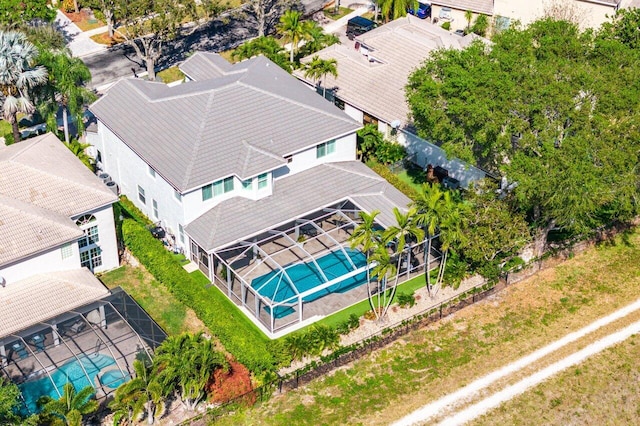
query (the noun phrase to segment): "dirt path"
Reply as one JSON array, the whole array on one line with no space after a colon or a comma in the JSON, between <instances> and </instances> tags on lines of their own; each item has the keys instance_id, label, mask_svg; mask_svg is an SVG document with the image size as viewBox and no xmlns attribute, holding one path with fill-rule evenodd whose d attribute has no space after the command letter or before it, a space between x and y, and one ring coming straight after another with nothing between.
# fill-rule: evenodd
<instances>
[{"instance_id":1,"label":"dirt path","mask_svg":"<svg viewBox=\"0 0 640 426\"><path fill-rule=\"evenodd\" d=\"M516 383L508 386L467 407L456 413L451 412L456 409L466 405L484 390L500 380L525 369L543 358L580 339L614 322L626 317L640 309L640 298L633 303L610 314L518 360L475 381L457 391L428 404L399 420L394 425L409 425L423 423L447 416L440 424L453 425L463 424L482 415L506 401L524 392L531 387L547 379L553 375L581 362L590 356L624 340L634 334L640 332L640 320L618 331L608 335L560 360L527 376Z\"/></svg>"}]
</instances>

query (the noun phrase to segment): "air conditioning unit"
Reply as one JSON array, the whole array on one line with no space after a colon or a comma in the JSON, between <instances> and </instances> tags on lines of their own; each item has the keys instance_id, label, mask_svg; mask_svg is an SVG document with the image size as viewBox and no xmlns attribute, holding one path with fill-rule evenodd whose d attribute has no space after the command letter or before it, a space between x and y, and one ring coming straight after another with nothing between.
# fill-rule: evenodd
<instances>
[{"instance_id":1,"label":"air conditioning unit","mask_svg":"<svg viewBox=\"0 0 640 426\"><path fill-rule=\"evenodd\" d=\"M98 177L106 184L112 181L111 177L108 173L102 172L98 174Z\"/></svg>"},{"instance_id":2,"label":"air conditioning unit","mask_svg":"<svg viewBox=\"0 0 640 426\"><path fill-rule=\"evenodd\" d=\"M120 194L118 194L119 192L118 185L114 182L110 180L109 182L106 182L106 186L113 191L116 196Z\"/></svg>"}]
</instances>

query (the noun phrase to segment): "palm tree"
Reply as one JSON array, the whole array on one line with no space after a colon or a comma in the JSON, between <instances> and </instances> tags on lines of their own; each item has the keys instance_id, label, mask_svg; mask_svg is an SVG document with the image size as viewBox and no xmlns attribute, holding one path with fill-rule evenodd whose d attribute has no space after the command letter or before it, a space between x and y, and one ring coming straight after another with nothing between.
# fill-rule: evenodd
<instances>
[{"instance_id":1,"label":"palm tree","mask_svg":"<svg viewBox=\"0 0 640 426\"><path fill-rule=\"evenodd\" d=\"M56 116L59 108L62 108L65 143L70 144L68 120L67 114L70 113L75 118L78 134L83 132L83 118L84 106L96 99L95 95L84 86L86 82L91 81L91 73L87 67L81 59L72 57L69 49L58 52L45 52L40 56L40 60L48 70L48 83L44 89L44 97L45 101L41 104L41 108L49 123L49 127L57 128Z\"/></svg>"},{"instance_id":2,"label":"palm tree","mask_svg":"<svg viewBox=\"0 0 640 426\"><path fill-rule=\"evenodd\" d=\"M417 9L417 0L379 0L380 11L386 22L388 22L390 18L393 20L406 16L408 6L412 6Z\"/></svg>"},{"instance_id":3,"label":"palm tree","mask_svg":"<svg viewBox=\"0 0 640 426\"><path fill-rule=\"evenodd\" d=\"M471 30L471 21L473 17L473 12L470 10L466 10L464 13L465 18L467 21L467 26L466 33L469 33Z\"/></svg>"},{"instance_id":4,"label":"palm tree","mask_svg":"<svg viewBox=\"0 0 640 426\"><path fill-rule=\"evenodd\" d=\"M439 238L441 246L442 257L435 286L434 294L438 292L442 285L449 250L457 244L463 239L462 228L462 219L469 209L469 204L455 200L451 197L447 197L445 192L442 205L442 215L440 221L440 227Z\"/></svg>"},{"instance_id":5,"label":"palm tree","mask_svg":"<svg viewBox=\"0 0 640 426\"><path fill-rule=\"evenodd\" d=\"M308 27L305 26L301 20L303 15L299 12L294 10L288 10L280 19L280 23L277 27L278 32L283 36L286 41L291 43L290 56L290 62L294 63L294 56L297 51L300 41L307 37L307 31Z\"/></svg>"},{"instance_id":6,"label":"palm tree","mask_svg":"<svg viewBox=\"0 0 640 426\"><path fill-rule=\"evenodd\" d=\"M336 79L338 75L337 70L337 60L333 58L327 59L321 59L318 55L314 55L309 63L306 64L304 73L305 77L311 78L317 82L320 80L323 88L323 97L326 98L326 85L324 82L326 75L330 74Z\"/></svg>"},{"instance_id":7,"label":"palm tree","mask_svg":"<svg viewBox=\"0 0 640 426\"><path fill-rule=\"evenodd\" d=\"M417 224L423 227L426 236L425 241L426 245L425 254L425 275L426 285L430 295L432 288L431 281L430 272L432 240L439 228L440 221L442 217L442 204L448 202L444 198L450 198L448 191L442 191L440 185L436 184L432 185L424 184L418 194L412 205L417 210L415 220Z\"/></svg>"},{"instance_id":8,"label":"palm tree","mask_svg":"<svg viewBox=\"0 0 640 426\"><path fill-rule=\"evenodd\" d=\"M27 40L24 34L17 32L0 30L0 91L4 98L2 108L4 117L12 126L14 141L19 143L20 135L17 117L18 113L30 114L34 112L35 108L30 98L30 91L35 87L47 81L47 71L43 66L31 67L38 54L37 48Z\"/></svg>"},{"instance_id":9,"label":"palm tree","mask_svg":"<svg viewBox=\"0 0 640 426\"><path fill-rule=\"evenodd\" d=\"M234 50L232 55L234 59L248 59L261 54L268 58L289 73L291 72L291 64L288 60L283 47L271 36L263 36L244 43Z\"/></svg>"},{"instance_id":10,"label":"palm tree","mask_svg":"<svg viewBox=\"0 0 640 426\"><path fill-rule=\"evenodd\" d=\"M225 358L220 352L216 351L212 341L205 338L202 333L194 334L185 333L181 335L169 337L158 349L154 362L159 373L159 381L167 386L172 384L178 387L180 396L187 409L194 410L205 395L205 388L215 369L220 368L228 369L228 363Z\"/></svg>"},{"instance_id":11,"label":"palm tree","mask_svg":"<svg viewBox=\"0 0 640 426\"><path fill-rule=\"evenodd\" d=\"M68 149L86 166L91 170L94 171L94 159L86 153L86 149L92 144L82 143L76 140L72 140L69 144L65 143Z\"/></svg>"},{"instance_id":12,"label":"palm tree","mask_svg":"<svg viewBox=\"0 0 640 426\"><path fill-rule=\"evenodd\" d=\"M99 406L98 402L94 399L95 389L91 386L87 386L77 393L72 383L66 383L63 388L63 395L58 399L54 399L47 395L41 397L38 401L38 405L42 407L42 415L51 420L51 424L55 425L76 426L81 426L83 416L93 413L97 410Z\"/></svg>"},{"instance_id":13,"label":"palm tree","mask_svg":"<svg viewBox=\"0 0 640 426\"><path fill-rule=\"evenodd\" d=\"M113 400L107 405L113 413L113 426L130 426L136 424L136 420L145 410L145 403L143 391L139 389L132 389L128 387L129 383L128 382L121 385L117 388Z\"/></svg>"},{"instance_id":14,"label":"palm tree","mask_svg":"<svg viewBox=\"0 0 640 426\"><path fill-rule=\"evenodd\" d=\"M301 56L306 56L318 51L328 46L339 43L339 39L335 34L326 33L322 27L316 21L304 21L306 37L306 43L300 47L300 52Z\"/></svg>"},{"instance_id":15,"label":"palm tree","mask_svg":"<svg viewBox=\"0 0 640 426\"><path fill-rule=\"evenodd\" d=\"M386 311L393 299L393 295L388 295L388 281L390 277L397 276L397 270L396 265L392 260L386 245L383 241L375 245L374 250L370 258L374 266L371 272L372 276L376 277L378 283L378 287L376 295L376 301L372 303L374 313L377 321L382 321L386 315Z\"/></svg>"},{"instance_id":16,"label":"palm tree","mask_svg":"<svg viewBox=\"0 0 640 426\"><path fill-rule=\"evenodd\" d=\"M141 408L143 408L147 415L147 423L151 425L154 422L158 409L162 407L162 403L169 393L169 387L159 381L157 372L151 365L140 360L135 360L133 366L135 373L135 378L121 385L116 391L116 396L114 400L116 407L127 408L128 418L134 420L141 414Z\"/></svg>"},{"instance_id":17,"label":"palm tree","mask_svg":"<svg viewBox=\"0 0 640 426\"><path fill-rule=\"evenodd\" d=\"M418 242L422 241L424 237L424 231L415 223L416 208L411 208L405 215L395 206L393 210L396 221L396 225L391 226L384 231L383 237L383 241L388 242L395 242L395 254L397 261L395 279L388 302L383 313L383 318L394 297L397 287L399 279L399 274L407 242L414 239Z\"/></svg>"},{"instance_id":18,"label":"palm tree","mask_svg":"<svg viewBox=\"0 0 640 426\"><path fill-rule=\"evenodd\" d=\"M358 212L362 221L354 230L349 239L351 248L361 247L366 256L367 268L366 274L367 278L367 288L370 305L376 316L377 319L379 314L374 305L371 286L370 258L372 253L377 247L382 239L381 232L376 229L375 217L381 212L377 210L374 210L369 214L363 211Z\"/></svg>"}]
</instances>

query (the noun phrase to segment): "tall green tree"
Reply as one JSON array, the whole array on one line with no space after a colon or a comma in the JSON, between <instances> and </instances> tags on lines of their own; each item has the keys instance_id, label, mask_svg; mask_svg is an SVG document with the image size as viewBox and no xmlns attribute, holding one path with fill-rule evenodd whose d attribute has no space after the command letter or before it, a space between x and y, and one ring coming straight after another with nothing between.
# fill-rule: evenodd
<instances>
[{"instance_id":1,"label":"tall green tree","mask_svg":"<svg viewBox=\"0 0 640 426\"><path fill-rule=\"evenodd\" d=\"M49 396L42 396L37 402L42 408L41 418L53 426L61 425L66 426L81 426L83 417L96 411L99 406L98 402L94 399L95 390L92 386L88 386L77 392L71 383L66 383L63 388L63 394L59 399L55 399Z\"/></svg>"},{"instance_id":2,"label":"tall green tree","mask_svg":"<svg viewBox=\"0 0 640 426\"><path fill-rule=\"evenodd\" d=\"M630 123L638 120L640 66L635 52L614 37L599 39L590 31L582 32L571 22L543 19L525 28L510 28L496 35L490 48L477 41L462 51L440 50L410 77L407 92L413 118L420 136L440 143L448 153L478 164L497 174L505 174L518 184L513 193L518 209L525 214L535 229L536 253L541 254L551 229L561 228L574 234L583 234L602 224L630 218L638 211L638 147L637 130Z\"/></svg>"},{"instance_id":3,"label":"tall green tree","mask_svg":"<svg viewBox=\"0 0 640 426\"><path fill-rule=\"evenodd\" d=\"M23 33L10 31L9 32L0 30L0 91L5 99L2 105L4 118L12 125L14 141L17 142L21 141L17 117L18 113L31 114L36 110L32 101L31 94L34 88L46 82L47 76L46 68L33 65L38 54L38 50L32 43L28 41Z\"/></svg>"},{"instance_id":4,"label":"tall green tree","mask_svg":"<svg viewBox=\"0 0 640 426\"><path fill-rule=\"evenodd\" d=\"M277 28L278 33L282 35L285 41L291 44L290 49L290 62L293 63L295 55L298 50L299 43L307 37L307 27L303 24L301 12L294 10L289 10L280 17L280 22Z\"/></svg>"},{"instance_id":5,"label":"tall green tree","mask_svg":"<svg viewBox=\"0 0 640 426\"><path fill-rule=\"evenodd\" d=\"M38 424L38 419L36 415L25 417L20 414L21 398L20 390L17 385L2 377L0 377L0 424L7 425L34 426Z\"/></svg>"},{"instance_id":6,"label":"tall green tree","mask_svg":"<svg viewBox=\"0 0 640 426\"><path fill-rule=\"evenodd\" d=\"M305 31L307 36L304 45L300 47L300 56L304 57L312 54L328 46L339 43L339 39L335 34L326 33L322 27L316 21L305 21Z\"/></svg>"},{"instance_id":7,"label":"tall green tree","mask_svg":"<svg viewBox=\"0 0 640 426\"><path fill-rule=\"evenodd\" d=\"M376 251L382 240L382 235L376 224L375 218L380 213L377 209L369 213L363 211L359 211L360 223L353 231L349 239L351 248L360 247L366 256L367 268L366 274L368 298L370 306L376 317L377 320L381 312L374 303L373 294L371 287L371 277L372 275L370 265L372 253Z\"/></svg>"},{"instance_id":8,"label":"tall green tree","mask_svg":"<svg viewBox=\"0 0 640 426\"><path fill-rule=\"evenodd\" d=\"M406 260L406 269L410 268L410 259L411 247L413 243L421 243L424 238L424 232L418 225L415 220L416 212L415 208L410 208L407 213L403 213L395 206L393 212L397 223L388 227L383 234L383 239L387 244L391 243L395 250L394 256L396 261L394 283L392 284L388 302L383 311L382 317L385 316L395 295L400 276L402 262Z\"/></svg>"},{"instance_id":9,"label":"tall green tree","mask_svg":"<svg viewBox=\"0 0 640 426\"><path fill-rule=\"evenodd\" d=\"M194 410L205 395L205 389L211 378L214 371L219 368L228 369L228 364L223 354L216 350L212 341L204 337L202 333L194 334L187 333L177 336L172 336L165 340L157 350L154 362L159 375L159 380L164 386L173 385L177 387L179 396L187 409Z\"/></svg>"},{"instance_id":10,"label":"tall green tree","mask_svg":"<svg viewBox=\"0 0 640 426\"><path fill-rule=\"evenodd\" d=\"M41 54L38 61L48 69L48 82L43 87L43 99L39 106L42 114L46 118L51 130L57 130L57 110L62 109L62 115L65 143L70 146L69 125L69 119L68 114L70 113L76 123L77 133L81 134L84 130L83 125L84 111L86 106L97 98L85 85L92 79L90 71L81 59L72 57L71 52L67 49L56 52L48 51Z\"/></svg>"},{"instance_id":11,"label":"tall green tree","mask_svg":"<svg viewBox=\"0 0 640 426\"><path fill-rule=\"evenodd\" d=\"M378 0L380 11L386 23L390 20L394 20L406 16L408 7L412 7L416 11L419 3L415 0Z\"/></svg>"},{"instance_id":12,"label":"tall green tree","mask_svg":"<svg viewBox=\"0 0 640 426\"><path fill-rule=\"evenodd\" d=\"M471 31L471 22L473 18L473 12L470 10L466 10L464 13L465 19L467 22L466 33L472 32Z\"/></svg>"},{"instance_id":13,"label":"tall green tree","mask_svg":"<svg viewBox=\"0 0 640 426\"><path fill-rule=\"evenodd\" d=\"M331 75L336 79L338 75L337 66L337 60L333 58L327 59L322 59L316 54L304 67L304 73L305 77L311 78L322 85L323 89L323 97L326 98L326 88L325 79L327 75Z\"/></svg>"},{"instance_id":14,"label":"tall green tree","mask_svg":"<svg viewBox=\"0 0 640 426\"><path fill-rule=\"evenodd\" d=\"M425 237L425 281L429 294L431 294L432 288L430 270L432 246L432 241L439 229L440 223L444 215L443 206L446 206L448 202L445 198L447 192L442 190L439 184L430 185L424 184L411 205L416 209L415 222L424 229Z\"/></svg>"}]
</instances>

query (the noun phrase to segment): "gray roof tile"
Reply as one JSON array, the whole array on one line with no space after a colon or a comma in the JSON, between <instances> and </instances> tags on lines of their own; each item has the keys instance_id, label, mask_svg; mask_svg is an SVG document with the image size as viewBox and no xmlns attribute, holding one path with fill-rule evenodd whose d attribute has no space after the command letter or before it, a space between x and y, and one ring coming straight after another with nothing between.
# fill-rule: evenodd
<instances>
[{"instance_id":1,"label":"gray roof tile","mask_svg":"<svg viewBox=\"0 0 640 426\"><path fill-rule=\"evenodd\" d=\"M381 210L378 220L385 228L395 223L393 207L405 208L411 200L362 163L355 161L348 162L328 163L275 181L273 195L256 201L238 197L222 202L190 223L184 230L205 250L210 251L260 233L265 230L281 225L293 219L349 198L366 211Z\"/></svg>"},{"instance_id":2,"label":"gray roof tile","mask_svg":"<svg viewBox=\"0 0 640 426\"><path fill-rule=\"evenodd\" d=\"M257 57L231 66L227 73L208 80L188 82L174 87L132 79L121 80L91 107L92 112L125 143L177 189L184 192L232 175L245 179L275 168L280 164L277 159L341 135L356 131L360 125L264 57ZM252 146L252 164L238 168L238 157L246 152L246 146ZM196 54L190 59L195 62Z\"/></svg>"}]
</instances>

